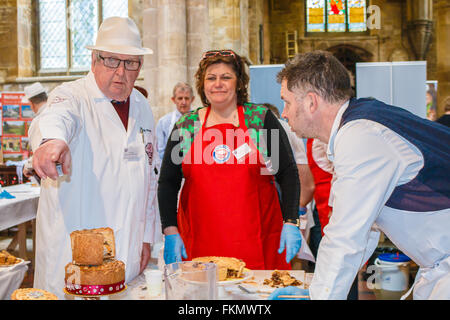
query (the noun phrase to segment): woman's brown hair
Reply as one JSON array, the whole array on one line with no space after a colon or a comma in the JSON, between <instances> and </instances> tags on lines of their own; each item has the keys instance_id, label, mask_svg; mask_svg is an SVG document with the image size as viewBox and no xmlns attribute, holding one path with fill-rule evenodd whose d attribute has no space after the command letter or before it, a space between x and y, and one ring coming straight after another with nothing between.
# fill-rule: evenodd
<instances>
[{"instance_id":1,"label":"woman's brown hair","mask_svg":"<svg viewBox=\"0 0 450 320\"><path fill-rule=\"evenodd\" d=\"M231 50L215 50L206 52L199 64L199 67L195 75L196 81L196 88L199 95L204 106L209 106L209 103L204 92L204 81L207 68L213 64L224 63L231 66L237 78L236 90L237 98L237 104L242 105L248 101L248 89L249 77L247 73L246 67L249 63L246 58L240 56ZM205 56L208 53L214 53L217 52L217 55ZM221 55L221 52L232 53L225 55Z\"/></svg>"}]
</instances>

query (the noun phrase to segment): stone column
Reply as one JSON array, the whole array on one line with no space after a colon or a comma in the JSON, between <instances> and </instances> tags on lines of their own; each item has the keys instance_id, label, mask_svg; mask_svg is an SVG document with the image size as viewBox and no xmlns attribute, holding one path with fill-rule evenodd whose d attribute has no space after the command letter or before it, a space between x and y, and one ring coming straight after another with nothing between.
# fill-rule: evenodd
<instances>
[{"instance_id":1,"label":"stone column","mask_svg":"<svg viewBox=\"0 0 450 320\"><path fill-rule=\"evenodd\" d=\"M0 3L0 82L8 81L18 76L18 51L17 28L17 1L9 0L1 0Z\"/></svg>"},{"instance_id":2,"label":"stone column","mask_svg":"<svg viewBox=\"0 0 450 320\"><path fill-rule=\"evenodd\" d=\"M209 0L209 10L211 34L211 45L212 49L231 49L242 55L248 56L248 0Z\"/></svg>"},{"instance_id":3,"label":"stone column","mask_svg":"<svg viewBox=\"0 0 450 320\"><path fill-rule=\"evenodd\" d=\"M438 93L437 102L437 113L438 117L445 112L443 102L446 97L450 96L450 42L449 38L450 32L450 3L446 0L439 0L435 8L437 12L436 30L435 34L436 38L437 66Z\"/></svg>"},{"instance_id":4,"label":"stone column","mask_svg":"<svg viewBox=\"0 0 450 320\"><path fill-rule=\"evenodd\" d=\"M407 0L407 31L409 40L417 60L425 60L431 39L433 26L433 16L432 12L433 6L432 0L421 0L417 1Z\"/></svg>"},{"instance_id":5,"label":"stone column","mask_svg":"<svg viewBox=\"0 0 450 320\"><path fill-rule=\"evenodd\" d=\"M158 11L158 63L157 106L166 113L172 111L175 107L171 100L173 88L178 81L186 81L187 77L186 27L186 2L178 0L160 0Z\"/></svg>"},{"instance_id":6,"label":"stone column","mask_svg":"<svg viewBox=\"0 0 450 320\"><path fill-rule=\"evenodd\" d=\"M158 69L158 5L157 7L158 0L148 0L143 8L142 19L142 36L143 46L153 50L153 55L145 55L143 70L140 72L144 79L144 88L148 91L149 95L148 99L154 113L155 119L159 119L159 112L157 107Z\"/></svg>"},{"instance_id":7,"label":"stone column","mask_svg":"<svg viewBox=\"0 0 450 320\"><path fill-rule=\"evenodd\" d=\"M196 97L194 101L194 106L197 107L201 106L201 101L196 91L195 84L195 74L202 56L203 52L207 51L210 47L209 21L208 0L186 0L187 14L187 78L186 82L192 86Z\"/></svg>"},{"instance_id":8,"label":"stone column","mask_svg":"<svg viewBox=\"0 0 450 320\"><path fill-rule=\"evenodd\" d=\"M152 49L154 54L146 57L146 65L144 73L145 82L151 96L150 101L156 121L165 114L173 110L175 107L171 101L173 86L180 81L186 81L187 77L186 29L186 4L185 0L147 0L145 6L143 17L144 35L144 45Z\"/></svg>"},{"instance_id":9,"label":"stone column","mask_svg":"<svg viewBox=\"0 0 450 320\"><path fill-rule=\"evenodd\" d=\"M21 0L17 2L18 6L17 11L17 35L18 65L18 77L28 77L32 76L35 69L35 63L34 58L35 56L33 34L33 14L33 9L31 1Z\"/></svg>"}]
</instances>

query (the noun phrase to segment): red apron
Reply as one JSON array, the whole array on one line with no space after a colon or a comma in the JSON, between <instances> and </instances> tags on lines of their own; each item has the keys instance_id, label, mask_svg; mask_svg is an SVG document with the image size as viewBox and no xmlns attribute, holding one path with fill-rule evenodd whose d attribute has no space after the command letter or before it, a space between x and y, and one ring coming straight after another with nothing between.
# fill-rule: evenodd
<instances>
[{"instance_id":1,"label":"red apron","mask_svg":"<svg viewBox=\"0 0 450 320\"><path fill-rule=\"evenodd\" d=\"M261 175L260 171L265 165L259 152L247 132L242 106L238 106L239 127L229 124L221 124L206 128L205 124L209 115L210 107L208 107L202 128L195 138L189 151L182 162L182 168L185 179L180 199L178 218L179 232L184 242L189 260L201 256L222 256L235 257L243 260L248 268L257 270L272 269L290 269L290 265L285 262L285 252L278 254L281 231L283 224L282 215L273 175ZM249 147L250 152L234 155L232 151L246 143ZM198 158L201 153L202 163L194 162Z\"/></svg>"},{"instance_id":2,"label":"red apron","mask_svg":"<svg viewBox=\"0 0 450 320\"><path fill-rule=\"evenodd\" d=\"M315 189L314 196L321 226L321 230L322 236L324 235L323 231L324 227L328 224L329 220L329 214L332 209L328 204L329 200L331 186L332 174L321 169L314 160L312 154L312 149L313 139L307 139L307 155L308 163L314 179L315 185Z\"/></svg>"}]
</instances>

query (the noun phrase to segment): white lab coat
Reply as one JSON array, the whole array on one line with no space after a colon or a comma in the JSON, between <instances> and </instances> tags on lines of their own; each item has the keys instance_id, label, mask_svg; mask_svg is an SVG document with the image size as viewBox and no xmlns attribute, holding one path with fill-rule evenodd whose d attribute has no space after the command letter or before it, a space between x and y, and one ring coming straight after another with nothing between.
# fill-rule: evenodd
<instances>
[{"instance_id":1,"label":"white lab coat","mask_svg":"<svg viewBox=\"0 0 450 320\"><path fill-rule=\"evenodd\" d=\"M450 223L450 208L432 212L409 212L390 208L385 205L395 187L406 183L413 179L423 166L423 157L416 147L383 125L369 120L357 120L349 122L337 131L343 113L347 107L348 102L339 110L333 125L328 146L328 158L333 161L335 176L331 191L333 195L333 213L329 223L324 230L325 234L320 244L314 276L310 289L311 299L346 299L350 287L358 271L370 257L378 243L380 231L384 232L394 244L420 266L414 290L414 299L450 299Z\"/></svg>"},{"instance_id":2,"label":"white lab coat","mask_svg":"<svg viewBox=\"0 0 450 320\"><path fill-rule=\"evenodd\" d=\"M52 138L64 140L68 143L72 158L71 173L55 181L48 179L42 181L36 228L36 265L34 283L35 287L47 290L61 297L63 296L65 265L72 261L70 238L70 233L75 230L102 227L109 227L114 230L116 249L116 258L126 264L126 283L138 275L143 242L153 242L161 227L157 225L156 212L156 182L154 170L155 159L158 155L155 149L154 119L149 105L145 97L136 90L131 93L128 126L127 132L114 108L98 87L91 72L85 77L76 81L62 84L50 94L46 110L39 117L39 129L43 139ZM151 163L145 149L148 143L153 150Z\"/></svg>"},{"instance_id":3,"label":"white lab coat","mask_svg":"<svg viewBox=\"0 0 450 320\"><path fill-rule=\"evenodd\" d=\"M28 130L28 135L30 143L31 148L33 152L39 147L40 142L42 139L40 132L38 123L39 121L38 117L43 111L46 107L46 103L45 105L41 106L33 119ZM24 168L30 170L33 168L32 165L32 159L33 161L32 155L25 164Z\"/></svg>"},{"instance_id":4,"label":"white lab coat","mask_svg":"<svg viewBox=\"0 0 450 320\"><path fill-rule=\"evenodd\" d=\"M39 109L32 121L28 130L28 136L30 140L30 144L33 151L34 152L39 146L40 142L42 139L38 124L39 122L39 117L47 107L47 104L43 104Z\"/></svg>"}]
</instances>

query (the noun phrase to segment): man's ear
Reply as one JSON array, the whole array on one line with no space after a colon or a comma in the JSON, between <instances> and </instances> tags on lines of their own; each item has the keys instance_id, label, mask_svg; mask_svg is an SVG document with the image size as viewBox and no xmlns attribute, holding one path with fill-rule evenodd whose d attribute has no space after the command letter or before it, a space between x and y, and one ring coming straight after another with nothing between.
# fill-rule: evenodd
<instances>
[{"instance_id":1,"label":"man's ear","mask_svg":"<svg viewBox=\"0 0 450 320\"><path fill-rule=\"evenodd\" d=\"M318 109L319 103L319 98L317 94L313 92L308 92L307 97L307 107L308 107L311 114L312 114Z\"/></svg>"},{"instance_id":2,"label":"man's ear","mask_svg":"<svg viewBox=\"0 0 450 320\"><path fill-rule=\"evenodd\" d=\"M171 97L172 102L175 104L176 104L175 101L175 97Z\"/></svg>"},{"instance_id":3,"label":"man's ear","mask_svg":"<svg viewBox=\"0 0 450 320\"><path fill-rule=\"evenodd\" d=\"M94 49L91 54L91 70L93 73L94 69L94 67L97 59Z\"/></svg>"}]
</instances>

